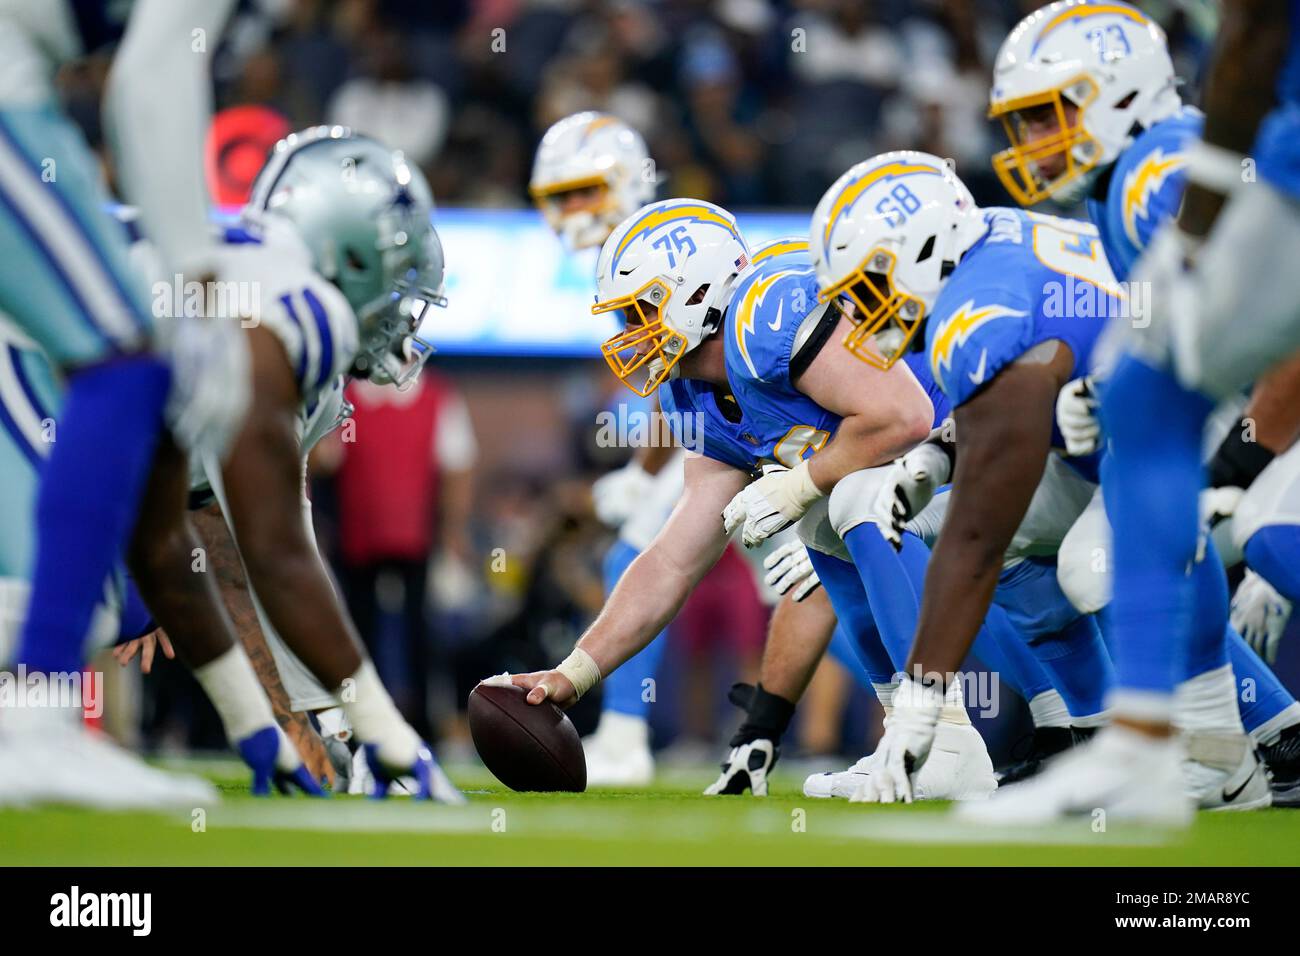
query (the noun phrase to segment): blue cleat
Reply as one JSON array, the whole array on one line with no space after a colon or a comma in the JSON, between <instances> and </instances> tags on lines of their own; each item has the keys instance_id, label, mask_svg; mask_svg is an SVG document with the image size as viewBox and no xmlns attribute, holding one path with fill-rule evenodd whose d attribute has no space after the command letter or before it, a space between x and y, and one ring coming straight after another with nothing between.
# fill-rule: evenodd
<instances>
[{"instance_id":1,"label":"blue cleat","mask_svg":"<svg viewBox=\"0 0 1300 956\"><path fill-rule=\"evenodd\" d=\"M243 760L253 771L251 791L254 796L269 796L273 786L280 794L289 795L295 787L311 797L328 797L327 793L300 762L292 771L281 770L276 765L281 743L279 728L269 725L237 742L237 748Z\"/></svg>"},{"instance_id":2,"label":"blue cleat","mask_svg":"<svg viewBox=\"0 0 1300 956\"><path fill-rule=\"evenodd\" d=\"M389 794L390 785L395 783L409 789L409 781L414 781L414 790L411 795L417 800L428 800L449 804L463 804L467 801L441 768L428 745L422 742L417 752L416 761L412 766L396 770L383 764L379 758L377 745L368 743L364 745L366 760L374 779L374 786L370 794L373 799L385 799Z\"/></svg>"}]
</instances>

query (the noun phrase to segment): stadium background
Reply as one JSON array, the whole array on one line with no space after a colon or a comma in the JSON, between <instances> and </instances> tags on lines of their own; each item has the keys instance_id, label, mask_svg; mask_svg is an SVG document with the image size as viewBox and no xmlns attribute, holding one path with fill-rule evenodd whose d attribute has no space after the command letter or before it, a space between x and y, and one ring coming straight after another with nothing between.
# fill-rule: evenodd
<instances>
[{"instance_id":1,"label":"stadium background","mask_svg":"<svg viewBox=\"0 0 1300 956\"><path fill-rule=\"evenodd\" d=\"M612 536L590 514L589 481L626 460L628 449L599 447L597 416L632 397L609 376L593 347L608 331L588 314L590 261L568 259L527 201L532 152L548 124L581 108L610 111L644 132L661 181L659 195L703 197L736 210L750 239L802 231L820 193L850 164L884 149L917 148L951 158L981 204L1008 202L988 163L1002 133L984 118L988 78L998 44L1018 17L1041 5L1035 0L613 0L243 0L216 59L218 118L209 141L209 176L219 214L233 212L271 142L286 130L325 122L349 125L403 150L428 173L440 208L435 218L447 249L449 307L423 329L440 350L426 377L448 407L463 398L473 436L471 455L460 449L452 476L425 459L428 475L397 486L424 498L431 535L405 570L385 568L370 585L379 610L370 634L377 660L399 699L412 700L405 607L425 618L417 669L429 672L427 721L453 754L466 743L459 711L473 681L491 671L529 669L558 660L600 606L600 559ZM715 760L738 718L723 696L731 680L753 677L756 647L727 635L724 621L702 640L673 641L651 710L656 742L682 761ZM217 718L183 669L165 661L143 680L132 670L112 679L142 684L143 694L113 695L127 704L107 717L113 733L160 752L222 747ZM786 752L862 754L879 731L875 704L829 662L820 671L801 714L800 741ZM1164 25L1191 103L1216 24L1209 0L1153 0L1136 4ZM349 496L339 493L337 445L327 445L313 462L318 533L337 570ZM99 100L110 50L60 74L63 94L93 145L100 147ZM996 761L1028 728L1021 707L1007 706L988 735ZM1300 657L1292 640L1278 667L1293 688L1300 686ZM589 727L594 699L574 719ZM409 471L410 463L394 456L391 469Z\"/></svg>"}]
</instances>

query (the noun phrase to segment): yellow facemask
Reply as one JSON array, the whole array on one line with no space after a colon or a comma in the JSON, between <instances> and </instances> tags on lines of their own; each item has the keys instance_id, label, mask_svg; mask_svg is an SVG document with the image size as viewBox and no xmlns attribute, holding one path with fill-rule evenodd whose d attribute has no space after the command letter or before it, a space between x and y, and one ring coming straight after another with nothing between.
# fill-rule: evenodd
<instances>
[{"instance_id":1,"label":"yellow facemask","mask_svg":"<svg viewBox=\"0 0 1300 956\"><path fill-rule=\"evenodd\" d=\"M535 205L556 232L564 218L575 213L588 213L594 216L600 216L612 210L615 204L613 192L605 178L598 174L548 184L541 187L530 187L530 195ZM566 193L593 188L597 189L597 193L579 208L565 211L563 207L563 198Z\"/></svg>"},{"instance_id":2,"label":"yellow facemask","mask_svg":"<svg viewBox=\"0 0 1300 956\"><path fill-rule=\"evenodd\" d=\"M866 256L858 268L833 285L819 291L819 301L831 300L842 295L847 296L858 309L857 323L844 339L843 346L859 360L882 370L892 367L907 350L909 344L920 328L925 314L924 304L914 297L894 290L892 278L896 263L895 254L878 246Z\"/></svg>"},{"instance_id":3,"label":"yellow facemask","mask_svg":"<svg viewBox=\"0 0 1300 956\"><path fill-rule=\"evenodd\" d=\"M654 279L629 295L599 302L592 306L592 314L597 315L616 311L621 313L627 328L606 340L601 347L602 355L617 378L627 387L642 397L648 397L665 381L686 350L687 339L666 326L660 317L671 295L671 290L659 279ZM643 372L645 376L638 385L632 378Z\"/></svg>"},{"instance_id":4,"label":"yellow facemask","mask_svg":"<svg viewBox=\"0 0 1300 956\"><path fill-rule=\"evenodd\" d=\"M998 103L989 110L989 117L1002 120L1010 146L993 157L992 165L1001 182L1018 204L1031 207L1055 194L1066 185L1096 166L1101 153L1101 147L1083 126L1084 111L1099 93L1091 78L1081 76L1054 89ZM1025 141L1025 124L1018 114L1024 110L1052 106L1058 124L1056 133L1030 142ZM1065 167L1057 176L1049 180L1036 171L1038 163L1057 155L1064 155ZM1073 124L1067 121L1066 100L1062 92L1071 88L1070 104L1077 106ZM1091 154L1091 159L1079 159L1078 153ZM1077 150L1083 144L1091 145L1089 150Z\"/></svg>"}]
</instances>

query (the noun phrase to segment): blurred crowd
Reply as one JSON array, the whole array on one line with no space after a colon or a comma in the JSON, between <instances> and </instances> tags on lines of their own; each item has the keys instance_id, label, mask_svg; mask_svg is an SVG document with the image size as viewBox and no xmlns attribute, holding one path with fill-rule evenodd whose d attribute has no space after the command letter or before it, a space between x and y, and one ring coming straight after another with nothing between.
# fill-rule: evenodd
<instances>
[{"instance_id":1,"label":"blurred crowd","mask_svg":"<svg viewBox=\"0 0 1300 956\"><path fill-rule=\"evenodd\" d=\"M440 205L524 207L533 149L549 124L575 111L599 108L643 131L662 183L660 195L691 195L735 208L811 207L832 180L854 162L888 148L917 148L952 158L981 204L1007 201L988 164L1002 134L984 118L992 60L1006 32L1036 0L244 0L217 58L218 148L208 151L236 199L260 166L267 146L288 130L323 122L345 124L403 150L427 172ZM357 440L338 433L313 456L313 494L319 535L346 599L388 685L415 727L436 739L463 735L458 707L477 679L495 670L533 670L563 657L603 603L600 560L613 537L591 514L590 480L626 460L627 451L597 448L594 422L620 390L599 363L499 363L435 358L416 392L396 399L353 386ZM724 700L728 683L755 670L762 627L743 639L704 611L694 637L678 639L667 666L682 680L666 680L654 723L661 739L705 739L710 759L735 722ZM801 711L803 748L859 754L874 705L828 664ZM220 746L220 728L180 667L161 667L151 678L144 724L147 743ZM1137 0L1167 28L1179 73L1194 86L1201 72L1214 23L1210 0ZM65 98L93 144L101 140L98 108L107 57L94 57L60 76ZM582 730L592 724L594 697L574 715Z\"/></svg>"}]
</instances>

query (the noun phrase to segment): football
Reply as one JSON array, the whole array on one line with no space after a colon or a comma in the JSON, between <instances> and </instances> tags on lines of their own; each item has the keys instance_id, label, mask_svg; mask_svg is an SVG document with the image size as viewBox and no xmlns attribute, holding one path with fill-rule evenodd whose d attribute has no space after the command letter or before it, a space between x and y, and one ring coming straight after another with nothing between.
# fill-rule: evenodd
<instances>
[{"instance_id":1,"label":"football","mask_svg":"<svg viewBox=\"0 0 1300 956\"><path fill-rule=\"evenodd\" d=\"M513 790L538 792L559 791L581 792L585 790L587 777L585 754L577 732L569 718L550 700L534 707L525 701L526 693L522 688L502 683L482 682L469 694L468 717L473 742L482 761L499 780Z\"/></svg>"}]
</instances>

